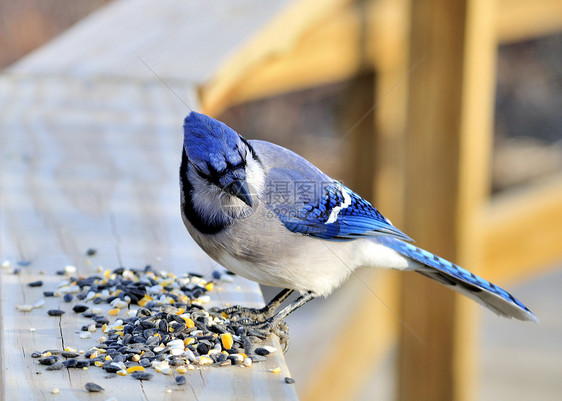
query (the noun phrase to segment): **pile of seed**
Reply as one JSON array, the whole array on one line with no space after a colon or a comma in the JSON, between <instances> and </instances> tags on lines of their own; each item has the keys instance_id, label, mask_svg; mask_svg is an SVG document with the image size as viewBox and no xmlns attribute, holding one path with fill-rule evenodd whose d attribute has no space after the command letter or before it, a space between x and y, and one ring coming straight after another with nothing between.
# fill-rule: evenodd
<instances>
[{"instance_id":1,"label":"pile of seed","mask_svg":"<svg viewBox=\"0 0 562 401\"><path fill-rule=\"evenodd\" d=\"M83 278L71 277L60 284L56 291L44 291L44 297L62 297L65 302L81 301L73 306L72 311L92 320L91 324L81 327L80 337L86 339L99 329L103 333L97 344L86 351L78 351L73 348L35 352L31 355L49 370L58 370L64 367L84 369L93 366L103 368L108 374L125 376L130 375L139 380L150 380L154 375L147 370L152 369L161 374L185 373L189 370L208 365L220 366L241 365L247 367L262 360L276 349L269 346L257 346L269 333L238 323L227 315L215 309L207 310L202 305L210 300L206 292L214 290L214 282L206 282L200 275L190 274L180 277L147 267L143 270L118 268L112 271L106 270L102 275ZM127 309L127 318L117 318L110 324L110 318ZM56 309L46 312L52 316L61 316L65 311ZM107 317L98 305L102 303L110 304ZM185 383L185 377L177 376L175 381L179 384ZM20 305L18 309L25 311L28 306ZM33 287L41 286L35 281ZM95 304L90 307L84 303ZM41 307L36 304L30 308Z\"/></svg>"}]
</instances>

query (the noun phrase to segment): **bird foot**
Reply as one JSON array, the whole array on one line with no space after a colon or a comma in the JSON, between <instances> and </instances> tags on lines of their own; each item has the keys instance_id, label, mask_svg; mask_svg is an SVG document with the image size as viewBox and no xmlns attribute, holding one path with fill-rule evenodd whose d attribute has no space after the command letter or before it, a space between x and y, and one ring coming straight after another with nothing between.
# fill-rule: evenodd
<instances>
[{"instance_id":1,"label":"bird foot","mask_svg":"<svg viewBox=\"0 0 562 401\"><path fill-rule=\"evenodd\" d=\"M236 321L243 326L257 332L265 337L273 334L277 336L281 345L283 353L284 353L288 350L290 341L289 334L289 327L283 319L272 317L270 317L262 321L256 321L249 318L243 318Z\"/></svg>"},{"instance_id":2,"label":"bird foot","mask_svg":"<svg viewBox=\"0 0 562 401\"><path fill-rule=\"evenodd\" d=\"M248 319L255 322L263 322L270 318L271 312L268 307L258 308L253 308L243 307L239 305L236 305L229 307L218 310L218 313L224 313L231 318L235 317L239 320Z\"/></svg>"}]
</instances>

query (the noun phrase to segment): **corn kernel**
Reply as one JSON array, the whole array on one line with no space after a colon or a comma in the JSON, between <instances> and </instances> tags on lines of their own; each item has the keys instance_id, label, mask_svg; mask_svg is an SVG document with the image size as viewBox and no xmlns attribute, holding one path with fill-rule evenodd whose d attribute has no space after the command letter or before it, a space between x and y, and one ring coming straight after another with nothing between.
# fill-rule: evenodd
<instances>
[{"instance_id":1,"label":"corn kernel","mask_svg":"<svg viewBox=\"0 0 562 401\"><path fill-rule=\"evenodd\" d=\"M182 366L184 365L180 366L175 370L180 374L183 374L187 372L187 370L186 366Z\"/></svg>"},{"instance_id":2,"label":"corn kernel","mask_svg":"<svg viewBox=\"0 0 562 401\"><path fill-rule=\"evenodd\" d=\"M108 312L110 316L114 316L118 314L120 310L121 309L116 308L114 309L109 310L109 312Z\"/></svg>"},{"instance_id":3,"label":"corn kernel","mask_svg":"<svg viewBox=\"0 0 562 401\"><path fill-rule=\"evenodd\" d=\"M225 333L220 335L222 345L224 349L228 350L232 348L233 342L233 338L231 333Z\"/></svg>"},{"instance_id":4,"label":"corn kernel","mask_svg":"<svg viewBox=\"0 0 562 401\"><path fill-rule=\"evenodd\" d=\"M199 358L198 361L199 365L210 365L215 362L213 360L213 359L207 356L202 355L202 356L197 357Z\"/></svg>"},{"instance_id":5,"label":"corn kernel","mask_svg":"<svg viewBox=\"0 0 562 401\"><path fill-rule=\"evenodd\" d=\"M281 372L281 368L279 367L277 367L273 369L270 369L270 372L275 373L279 373Z\"/></svg>"},{"instance_id":6,"label":"corn kernel","mask_svg":"<svg viewBox=\"0 0 562 401\"><path fill-rule=\"evenodd\" d=\"M145 370L145 368L141 366L132 366L128 368L127 368L126 372L128 373L132 373L136 371L139 371L144 372Z\"/></svg>"},{"instance_id":7,"label":"corn kernel","mask_svg":"<svg viewBox=\"0 0 562 401\"><path fill-rule=\"evenodd\" d=\"M126 370L120 369L122 370L117 371L117 374L121 376L125 376L128 375L127 370Z\"/></svg>"},{"instance_id":8,"label":"corn kernel","mask_svg":"<svg viewBox=\"0 0 562 401\"><path fill-rule=\"evenodd\" d=\"M152 297L148 295L144 295L143 298L142 298L138 301L138 305L142 307L144 307L148 302L153 300L153 298Z\"/></svg>"},{"instance_id":9,"label":"corn kernel","mask_svg":"<svg viewBox=\"0 0 562 401\"><path fill-rule=\"evenodd\" d=\"M206 284L205 287L208 291L213 291L214 287L214 283L212 282L210 282Z\"/></svg>"},{"instance_id":10,"label":"corn kernel","mask_svg":"<svg viewBox=\"0 0 562 401\"><path fill-rule=\"evenodd\" d=\"M194 321L190 318L185 318L184 321L185 319L186 327L189 328L194 328L195 326L195 325Z\"/></svg>"}]
</instances>

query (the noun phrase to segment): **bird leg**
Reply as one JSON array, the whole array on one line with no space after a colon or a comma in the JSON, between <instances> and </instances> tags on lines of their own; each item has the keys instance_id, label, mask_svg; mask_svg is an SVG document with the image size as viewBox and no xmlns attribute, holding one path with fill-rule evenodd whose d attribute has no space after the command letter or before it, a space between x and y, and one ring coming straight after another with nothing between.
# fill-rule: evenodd
<instances>
[{"instance_id":1,"label":"bird leg","mask_svg":"<svg viewBox=\"0 0 562 401\"><path fill-rule=\"evenodd\" d=\"M276 314L262 321L253 321L249 319L240 319L238 322L246 326L268 331L272 328L284 324L283 320L291 313L305 304L318 296L309 291L298 298L293 302L284 308Z\"/></svg>"},{"instance_id":2,"label":"bird leg","mask_svg":"<svg viewBox=\"0 0 562 401\"><path fill-rule=\"evenodd\" d=\"M288 315L311 300L318 296L311 292L307 292L298 298L293 302L274 315L262 321L253 321L247 318L240 319L238 322L244 326L251 328L260 332L266 336L271 333L277 335L285 353L289 347L289 333L288 326L284 320Z\"/></svg>"},{"instance_id":3,"label":"bird leg","mask_svg":"<svg viewBox=\"0 0 562 401\"><path fill-rule=\"evenodd\" d=\"M283 289L280 293L275 296L268 304L261 308L249 308L236 305L219 310L219 314L223 312L230 316L234 316L242 318L248 318L254 321L264 321L272 317L277 309L289 296L294 290L290 289Z\"/></svg>"}]
</instances>

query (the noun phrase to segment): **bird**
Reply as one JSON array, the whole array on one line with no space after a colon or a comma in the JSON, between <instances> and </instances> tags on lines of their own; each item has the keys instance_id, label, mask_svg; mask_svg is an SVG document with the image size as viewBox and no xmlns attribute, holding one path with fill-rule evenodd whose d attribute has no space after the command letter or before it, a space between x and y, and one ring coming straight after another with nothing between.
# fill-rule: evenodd
<instances>
[{"instance_id":1,"label":"bird","mask_svg":"<svg viewBox=\"0 0 562 401\"><path fill-rule=\"evenodd\" d=\"M397 228L369 202L337 180L331 178L310 162L293 151L267 141L246 139L224 123L201 113L190 111L183 122L184 136L179 173L180 180L180 206L183 223L194 240L210 257L233 273L262 284L282 288L281 292L261 309L230 307L226 311L255 319L269 327L279 323L291 313L314 298L328 296L346 280L352 272L361 267L385 268L416 272L470 298L499 315L524 321L538 321L535 315L521 302L504 289L447 260L414 245L412 239ZM281 304L295 291L301 295L279 311Z\"/></svg>"}]
</instances>

